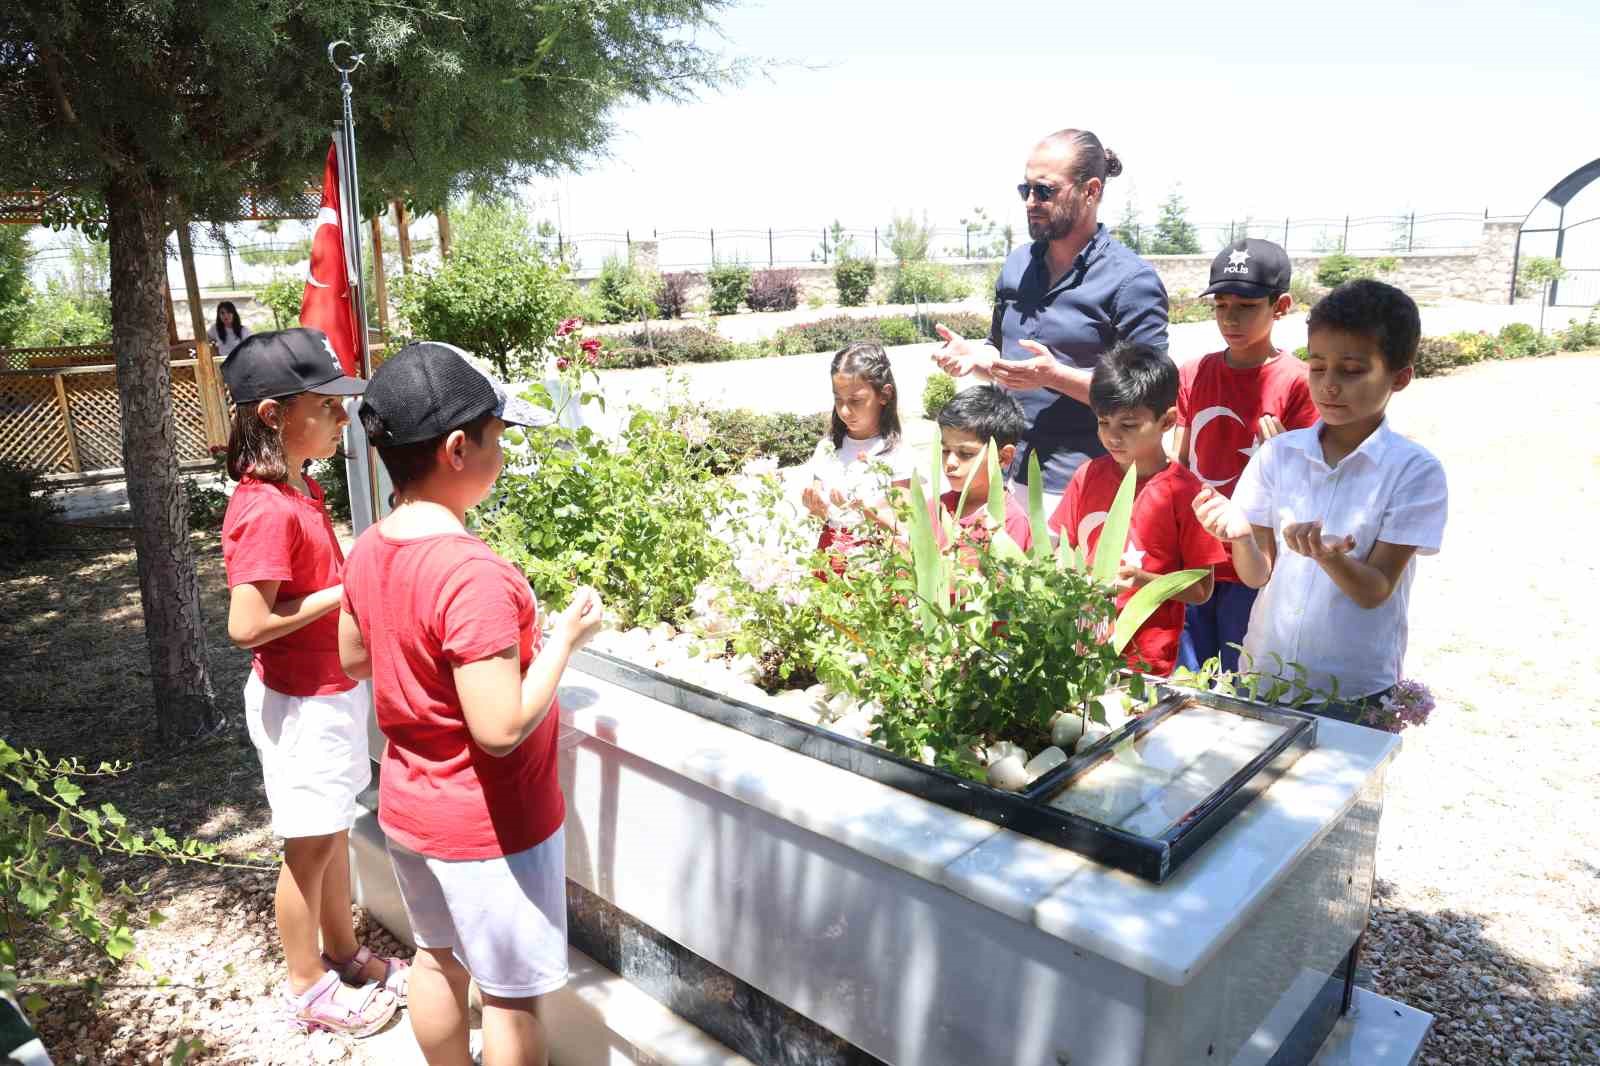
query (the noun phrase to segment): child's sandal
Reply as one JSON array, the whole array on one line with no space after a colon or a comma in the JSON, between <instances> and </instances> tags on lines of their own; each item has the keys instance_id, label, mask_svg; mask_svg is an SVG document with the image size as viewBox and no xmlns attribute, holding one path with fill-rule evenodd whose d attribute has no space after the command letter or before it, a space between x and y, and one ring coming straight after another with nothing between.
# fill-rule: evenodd
<instances>
[{"instance_id":1,"label":"child's sandal","mask_svg":"<svg viewBox=\"0 0 1600 1066\"><path fill-rule=\"evenodd\" d=\"M287 989L283 994L284 1006L290 1022L304 1032L323 1030L356 1038L366 1037L378 1031L393 1017L399 1005L395 997L374 983L367 986L357 1005L351 1008L335 999L343 985L338 974L330 970L303 994L297 995Z\"/></svg>"},{"instance_id":2,"label":"child's sandal","mask_svg":"<svg viewBox=\"0 0 1600 1066\"><path fill-rule=\"evenodd\" d=\"M384 976L381 982L377 982L384 990L393 994L400 1005L406 1005L409 970L409 963L401 959L375 956L368 947L362 946L352 958L340 962L323 953L322 961L329 970L335 972L344 982L358 986L365 985L372 980L366 976L367 965L376 958L384 964Z\"/></svg>"}]
</instances>

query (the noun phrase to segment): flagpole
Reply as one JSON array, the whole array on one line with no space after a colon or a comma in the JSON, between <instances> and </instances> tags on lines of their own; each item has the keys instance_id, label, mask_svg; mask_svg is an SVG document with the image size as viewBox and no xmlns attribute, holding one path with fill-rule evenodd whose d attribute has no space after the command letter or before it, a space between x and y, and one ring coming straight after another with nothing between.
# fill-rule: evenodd
<instances>
[{"instance_id":1,"label":"flagpole","mask_svg":"<svg viewBox=\"0 0 1600 1066\"><path fill-rule=\"evenodd\" d=\"M365 55L355 52L349 41L337 40L329 44L327 51L329 62L339 74L343 117L333 128L340 185L340 220L353 313L358 333L356 351L359 373L364 378L371 378L372 368L364 293L359 223L360 206L350 74L362 64ZM376 459L358 419L351 419L347 453L347 480L350 490L353 529L358 534L382 515L381 480ZM342 64L336 52L345 48L346 58Z\"/></svg>"}]
</instances>

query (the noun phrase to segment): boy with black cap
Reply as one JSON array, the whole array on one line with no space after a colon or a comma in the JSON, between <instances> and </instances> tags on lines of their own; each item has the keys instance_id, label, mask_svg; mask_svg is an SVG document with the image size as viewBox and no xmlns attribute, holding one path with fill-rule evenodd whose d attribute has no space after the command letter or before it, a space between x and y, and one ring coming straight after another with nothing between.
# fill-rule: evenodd
<instances>
[{"instance_id":1,"label":"boy with black cap","mask_svg":"<svg viewBox=\"0 0 1600 1066\"><path fill-rule=\"evenodd\" d=\"M1284 249L1270 241L1247 238L1232 243L1217 255L1211 267L1209 285L1202 295L1214 296L1216 322L1228 347L1182 366L1180 373L1177 451L1179 461L1190 467L1200 480L1222 494L1230 496L1250 456L1265 441L1286 431L1311 426L1317 418L1304 363L1273 345L1272 325L1290 311L1291 263ZM1194 670L1216 655L1226 670L1235 670L1257 591L1240 582L1230 562L1217 565L1215 594L1204 604L1188 606L1179 663Z\"/></svg>"},{"instance_id":2,"label":"boy with black cap","mask_svg":"<svg viewBox=\"0 0 1600 1066\"><path fill-rule=\"evenodd\" d=\"M545 1063L548 1044L537 1014L538 1000L567 982L563 801L557 778L558 684L569 657L597 631L603 610L597 593L581 587L542 639L539 607L524 576L465 528L465 513L488 496L502 466L500 434L506 426L545 427L554 416L510 394L451 345L419 341L385 361L368 385L359 415L394 484L393 512L362 534L348 560L339 630L341 661L351 677L371 677L379 727L388 739L380 775L379 815L417 946L408 995L413 1028L428 1061L467 1061L467 982L474 977L483 993L486 1059Z\"/></svg>"}]
</instances>

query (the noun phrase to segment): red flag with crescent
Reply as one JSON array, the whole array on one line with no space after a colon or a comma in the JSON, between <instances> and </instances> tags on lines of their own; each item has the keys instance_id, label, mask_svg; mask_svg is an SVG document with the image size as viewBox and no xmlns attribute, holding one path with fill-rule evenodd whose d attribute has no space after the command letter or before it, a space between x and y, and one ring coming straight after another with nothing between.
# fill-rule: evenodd
<instances>
[{"instance_id":1,"label":"red flag with crescent","mask_svg":"<svg viewBox=\"0 0 1600 1066\"><path fill-rule=\"evenodd\" d=\"M308 274L300 315L301 325L325 331L346 375L359 376L359 339L357 321L352 302L350 275L343 234L337 154L335 146L330 145L326 163L321 204L315 223Z\"/></svg>"}]
</instances>

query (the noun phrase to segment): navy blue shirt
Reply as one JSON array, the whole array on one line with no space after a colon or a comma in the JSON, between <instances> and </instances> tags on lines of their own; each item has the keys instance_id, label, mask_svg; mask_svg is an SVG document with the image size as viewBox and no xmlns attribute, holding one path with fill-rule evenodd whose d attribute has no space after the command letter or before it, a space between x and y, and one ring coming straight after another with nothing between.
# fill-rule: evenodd
<instances>
[{"instance_id":1,"label":"navy blue shirt","mask_svg":"<svg viewBox=\"0 0 1600 1066\"><path fill-rule=\"evenodd\" d=\"M1019 340L1034 340L1051 350L1062 364L1092 370L1105 352L1124 339L1167 349L1168 303L1165 288L1153 267L1109 234L1102 223L1059 281L1052 285L1043 241L1017 248L1007 257L996 284L996 301L989 340L1005 359L1031 359L1034 355L1019 347ZM1105 453L1097 435L1096 420L1089 406L1052 390L1042 388L1013 392L1027 414L1029 427L1011 468L1018 481L1026 481L1028 451L1038 453L1046 492L1062 494L1076 469L1088 459Z\"/></svg>"}]
</instances>

